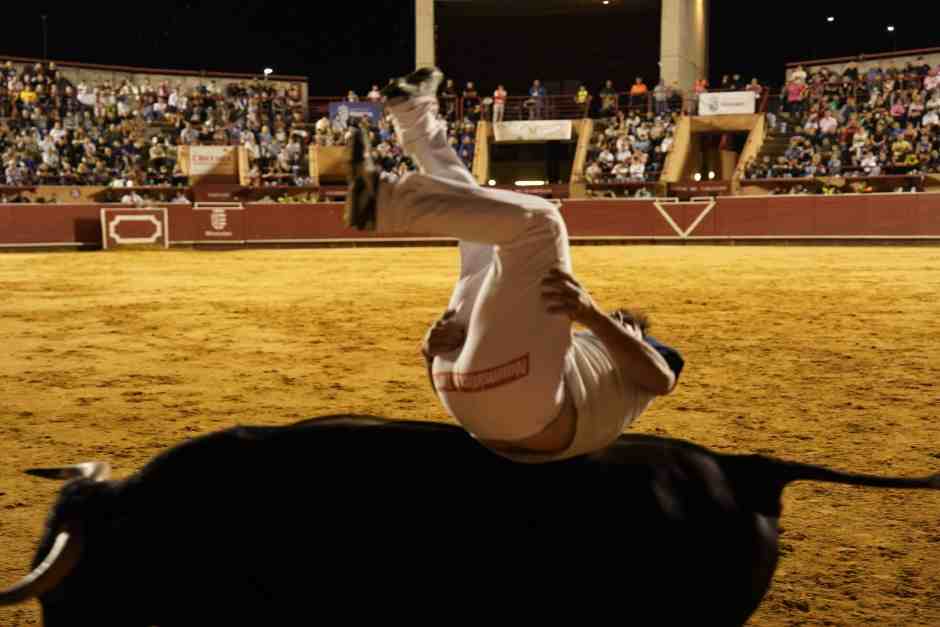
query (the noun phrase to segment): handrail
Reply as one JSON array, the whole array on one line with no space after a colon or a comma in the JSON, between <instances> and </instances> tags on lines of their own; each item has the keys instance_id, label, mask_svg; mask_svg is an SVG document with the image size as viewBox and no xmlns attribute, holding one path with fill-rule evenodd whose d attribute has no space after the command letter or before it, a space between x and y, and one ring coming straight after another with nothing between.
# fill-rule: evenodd
<instances>
[{"instance_id":1,"label":"handrail","mask_svg":"<svg viewBox=\"0 0 940 627\"><path fill-rule=\"evenodd\" d=\"M586 103L576 102L576 93L569 94L545 95L541 109L543 114L534 119L578 119L590 117L592 107L601 97L597 94L590 95ZM637 105L631 104L633 96L628 92L616 92L617 100L613 112L628 111L655 112L655 103L652 90L647 93L637 97L643 102ZM525 104L531 97L526 96L508 96L503 119L508 121L529 119L528 109ZM346 102L347 96L313 96L308 99L310 113L327 113L330 102ZM457 119L463 119L467 108L468 99L460 95L455 99L455 115ZM484 105L483 100L490 97L486 94L479 94L476 100L480 103L481 109L480 116L492 120L492 104ZM443 98L439 96L443 108L445 104ZM369 102L364 98L358 102Z\"/></svg>"},{"instance_id":2,"label":"handrail","mask_svg":"<svg viewBox=\"0 0 940 627\"><path fill-rule=\"evenodd\" d=\"M143 74L161 74L177 76L263 80L264 76L260 73L256 74L208 71L204 70L184 70L149 68L131 66L109 65L78 62L71 61L45 60L34 58L0 55L0 62L11 61L15 63L42 64L47 67L49 63L55 63L58 68L71 68ZM271 74L267 77L267 81L300 82L298 81L309 82L309 77L304 76Z\"/></svg>"},{"instance_id":3,"label":"handrail","mask_svg":"<svg viewBox=\"0 0 940 627\"><path fill-rule=\"evenodd\" d=\"M786 64L786 68L792 68L798 66L810 66L825 65L837 63L842 63L895 58L940 53L940 47L934 47L930 48L916 49L886 53L874 53L870 54L864 53L858 55L805 61L791 62Z\"/></svg>"}]
</instances>

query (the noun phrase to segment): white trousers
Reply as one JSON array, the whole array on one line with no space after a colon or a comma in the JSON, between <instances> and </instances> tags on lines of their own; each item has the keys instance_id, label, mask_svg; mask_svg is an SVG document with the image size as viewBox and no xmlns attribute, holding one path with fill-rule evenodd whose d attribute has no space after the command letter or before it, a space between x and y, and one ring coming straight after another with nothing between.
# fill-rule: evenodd
<instances>
[{"instance_id":1,"label":"white trousers","mask_svg":"<svg viewBox=\"0 0 940 627\"><path fill-rule=\"evenodd\" d=\"M390 109L404 150L413 157L423 172L406 174L398 183L381 182L377 202L377 227L378 231L456 237L459 242L460 272L448 308L457 309L456 319L467 326L466 342L460 350L436 357L432 369L439 395L448 412L478 438L513 441L535 435L557 417L564 401L563 363L571 343L571 323L567 317L547 314L541 295L541 281L553 267L571 272L568 232L556 205L535 196L480 187L447 142L446 124L434 118L434 97L414 99Z\"/></svg>"}]
</instances>

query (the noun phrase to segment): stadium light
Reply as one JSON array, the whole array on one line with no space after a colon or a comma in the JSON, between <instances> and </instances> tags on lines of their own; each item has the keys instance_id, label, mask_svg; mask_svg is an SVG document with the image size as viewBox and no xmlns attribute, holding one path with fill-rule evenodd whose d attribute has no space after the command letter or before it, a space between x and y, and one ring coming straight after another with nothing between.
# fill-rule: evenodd
<instances>
[{"instance_id":1,"label":"stadium light","mask_svg":"<svg viewBox=\"0 0 940 627\"><path fill-rule=\"evenodd\" d=\"M831 23L835 21L835 17L834 16L830 16L828 17L827 18L827 22Z\"/></svg>"},{"instance_id":2,"label":"stadium light","mask_svg":"<svg viewBox=\"0 0 940 627\"><path fill-rule=\"evenodd\" d=\"M892 24L887 27L887 31L892 33L895 32L895 28Z\"/></svg>"},{"instance_id":3,"label":"stadium light","mask_svg":"<svg viewBox=\"0 0 940 627\"><path fill-rule=\"evenodd\" d=\"M273 73L273 69L269 67L265 67L263 71L265 77L267 77Z\"/></svg>"}]
</instances>

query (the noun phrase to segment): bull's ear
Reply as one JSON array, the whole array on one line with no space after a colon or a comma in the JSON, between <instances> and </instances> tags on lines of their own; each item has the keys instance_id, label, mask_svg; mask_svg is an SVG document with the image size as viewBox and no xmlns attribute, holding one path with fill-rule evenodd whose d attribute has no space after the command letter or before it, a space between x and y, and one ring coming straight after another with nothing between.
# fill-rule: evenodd
<instances>
[{"instance_id":1,"label":"bull's ear","mask_svg":"<svg viewBox=\"0 0 940 627\"><path fill-rule=\"evenodd\" d=\"M110 465L105 462L88 462L69 466L54 468L36 468L25 470L26 474L47 479L60 480L68 480L80 478L86 478L95 481L105 481L110 477L111 471Z\"/></svg>"}]
</instances>

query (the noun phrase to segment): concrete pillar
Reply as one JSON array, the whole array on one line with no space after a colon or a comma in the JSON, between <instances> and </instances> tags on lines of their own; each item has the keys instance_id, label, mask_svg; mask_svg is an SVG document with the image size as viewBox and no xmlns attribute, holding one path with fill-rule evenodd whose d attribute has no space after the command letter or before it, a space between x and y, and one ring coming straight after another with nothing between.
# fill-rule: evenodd
<instances>
[{"instance_id":1,"label":"concrete pillar","mask_svg":"<svg viewBox=\"0 0 940 627\"><path fill-rule=\"evenodd\" d=\"M416 32L416 68L436 65L434 0L415 0Z\"/></svg>"},{"instance_id":2,"label":"concrete pillar","mask_svg":"<svg viewBox=\"0 0 940 627\"><path fill-rule=\"evenodd\" d=\"M662 0L661 25L661 50L660 73L667 86L677 83L688 99L696 80L707 76L708 69L707 36L708 0Z\"/></svg>"}]
</instances>

